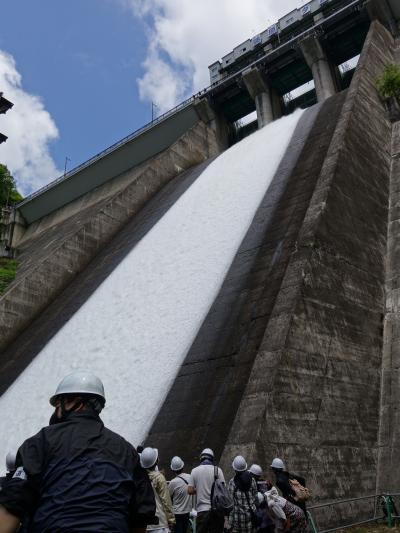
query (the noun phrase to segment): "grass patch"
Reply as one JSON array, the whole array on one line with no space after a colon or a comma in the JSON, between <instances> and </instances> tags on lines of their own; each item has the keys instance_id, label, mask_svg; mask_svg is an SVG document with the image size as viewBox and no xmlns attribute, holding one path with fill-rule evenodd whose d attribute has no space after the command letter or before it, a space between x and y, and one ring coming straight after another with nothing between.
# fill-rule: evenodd
<instances>
[{"instance_id":1,"label":"grass patch","mask_svg":"<svg viewBox=\"0 0 400 533\"><path fill-rule=\"evenodd\" d=\"M399 97L400 95L400 66L393 64L389 64L391 65L387 65L382 75L376 81L376 86L378 91L382 98Z\"/></svg>"},{"instance_id":2,"label":"grass patch","mask_svg":"<svg viewBox=\"0 0 400 533\"><path fill-rule=\"evenodd\" d=\"M11 259L4 258L0 258L0 296L4 293L7 287L15 278L18 265L18 261Z\"/></svg>"}]
</instances>

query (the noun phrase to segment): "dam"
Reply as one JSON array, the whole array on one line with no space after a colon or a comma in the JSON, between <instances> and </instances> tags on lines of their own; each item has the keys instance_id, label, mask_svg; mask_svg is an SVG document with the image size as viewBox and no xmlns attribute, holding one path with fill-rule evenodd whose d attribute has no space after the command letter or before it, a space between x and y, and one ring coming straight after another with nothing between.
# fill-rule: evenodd
<instances>
[{"instance_id":1,"label":"dam","mask_svg":"<svg viewBox=\"0 0 400 533\"><path fill-rule=\"evenodd\" d=\"M396 28L399 15L389 2L383 12L374 1L363 7L351 13L351 24L360 24L360 58L349 85L329 95L320 92L306 109L293 113L280 104L282 118L268 121L265 73L271 57L249 74L247 65L152 124L25 200L10 213L2 235L5 250L21 263L15 280L0 299L0 410L16 431L0 437L0 456L48 422L47 399L62 375L75 368L89 368L105 379L107 399L104 421L136 445L144 441L159 448L163 467L175 453L183 457L188 467L196 463L199 451L206 446L213 448L222 467L229 473L232 457L238 453L266 467L274 456L283 456L291 469L305 475L316 503L399 490L400 480L396 457L400 446L397 419L399 391L397 350L399 333L398 260L399 122L392 122L374 84L386 65L400 62L400 43ZM260 129L236 143L232 120L256 108ZM279 92L275 74L266 80ZM333 26L329 26L329 43L333 46ZM308 78L314 75L304 59ZM336 24L350 24L347 16Z\"/></svg>"}]
</instances>

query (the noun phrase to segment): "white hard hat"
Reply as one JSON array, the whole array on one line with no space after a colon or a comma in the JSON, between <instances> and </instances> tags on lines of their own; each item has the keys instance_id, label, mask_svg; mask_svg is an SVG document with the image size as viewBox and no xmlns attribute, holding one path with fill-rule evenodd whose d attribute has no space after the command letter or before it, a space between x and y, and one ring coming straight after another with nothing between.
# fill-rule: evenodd
<instances>
[{"instance_id":1,"label":"white hard hat","mask_svg":"<svg viewBox=\"0 0 400 533\"><path fill-rule=\"evenodd\" d=\"M158 457L158 449L149 447L147 447L141 452L140 457L140 463L143 468L147 469L152 467L156 464Z\"/></svg>"},{"instance_id":2,"label":"white hard hat","mask_svg":"<svg viewBox=\"0 0 400 533\"><path fill-rule=\"evenodd\" d=\"M6 467L8 472L10 472L14 470L15 469L16 459L16 455L15 453L10 451L10 452L7 453L6 460Z\"/></svg>"},{"instance_id":3,"label":"white hard hat","mask_svg":"<svg viewBox=\"0 0 400 533\"><path fill-rule=\"evenodd\" d=\"M201 452L200 457L207 456L214 458L214 454L213 450L209 448L206 448Z\"/></svg>"},{"instance_id":4,"label":"white hard hat","mask_svg":"<svg viewBox=\"0 0 400 533\"><path fill-rule=\"evenodd\" d=\"M243 456L238 455L238 456L235 457L232 464L233 469L237 472L241 472L247 470L247 463Z\"/></svg>"},{"instance_id":5,"label":"white hard hat","mask_svg":"<svg viewBox=\"0 0 400 533\"><path fill-rule=\"evenodd\" d=\"M258 476L262 476L262 470L261 466L257 464L252 464L249 470L253 475Z\"/></svg>"},{"instance_id":6,"label":"white hard hat","mask_svg":"<svg viewBox=\"0 0 400 533\"><path fill-rule=\"evenodd\" d=\"M274 458L270 466L273 468L279 469L283 469L282 470L285 468L284 465L283 461L279 458Z\"/></svg>"},{"instance_id":7,"label":"white hard hat","mask_svg":"<svg viewBox=\"0 0 400 533\"><path fill-rule=\"evenodd\" d=\"M173 471L177 471L182 470L184 466L184 462L183 461L180 457L176 456L174 456L171 461L170 469Z\"/></svg>"},{"instance_id":8,"label":"white hard hat","mask_svg":"<svg viewBox=\"0 0 400 533\"><path fill-rule=\"evenodd\" d=\"M60 382L54 395L50 399L50 404L54 406L56 405L57 398L61 395L86 394L96 396L102 399L103 405L105 404L105 397L103 383L99 378L90 372L86 371L76 371L66 376L61 382Z\"/></svg>"}]
</instances>

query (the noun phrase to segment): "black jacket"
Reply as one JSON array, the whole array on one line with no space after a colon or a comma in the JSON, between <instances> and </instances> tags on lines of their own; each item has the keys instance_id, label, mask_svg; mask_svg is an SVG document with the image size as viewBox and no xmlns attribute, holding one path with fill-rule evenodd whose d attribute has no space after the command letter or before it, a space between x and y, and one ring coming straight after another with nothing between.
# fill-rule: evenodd
<instances>
[{"instance_id":1,"label":"black jacket","mask_svg":"<svg viewBox=\"0 0 400 533\"><path fill-rule=\"evenodd\" d=\"M0 492L0 503L11 513L25 521L29 515L29 533L128 533L131 526L139 527L153 523L156 507L152 488L146 472L140 467L139 458L134 448L120 436L105 428L97 414L91 412L71 413L66 421L43 428L39 433L24 442L17 453L16 472L11 480L7 481Z\"/></svg>"}]
</instances>

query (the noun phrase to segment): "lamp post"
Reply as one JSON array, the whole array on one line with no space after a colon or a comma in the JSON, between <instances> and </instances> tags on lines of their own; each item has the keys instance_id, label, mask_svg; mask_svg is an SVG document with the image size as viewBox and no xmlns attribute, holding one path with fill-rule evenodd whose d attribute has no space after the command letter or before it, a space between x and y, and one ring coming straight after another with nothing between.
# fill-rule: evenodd
<instances>
[{"instance_id":1,"label":"lamp post","mask_svg":"<svg viewBox=\"0 0 400 533\"><path fill-rule=\"evenodd\" d=\"M67 157L65 159L64 175L65 178L67 171L67 165L68 161L71 162L71 159Z\"/></svg>"},{"instance_id":2,"label":"lamp post","mask_svg":"<svg viewBox=\"0 0 400 533\"><path fill-rule=\"evenodd\" d=\"M159 108L157 104L155 104L152 100L151 105L151 122L153 122L155 117L155 113L154 110Z\"/></svg>"}]
</instances>

